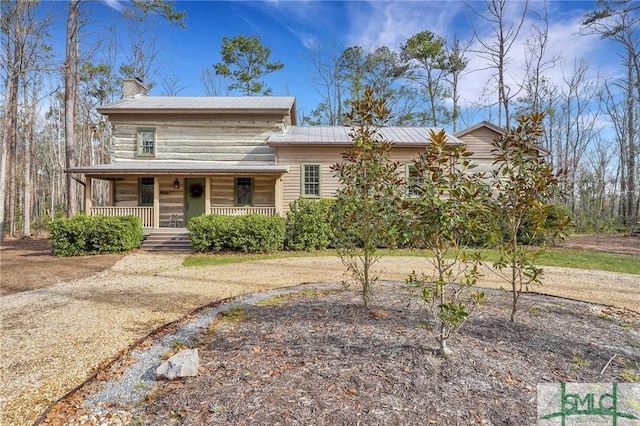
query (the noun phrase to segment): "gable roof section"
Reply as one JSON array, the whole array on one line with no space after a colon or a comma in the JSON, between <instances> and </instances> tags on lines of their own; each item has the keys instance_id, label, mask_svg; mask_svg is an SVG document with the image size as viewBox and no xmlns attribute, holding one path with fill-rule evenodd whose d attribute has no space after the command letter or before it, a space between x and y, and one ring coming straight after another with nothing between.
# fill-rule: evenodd
<instances>
[{"instance_id":1,"label":"gable roof section","mask_svg":"<svg viewBox=\"0 0 640 426\"><path fill-rule=\"evenodd\" d=\"M501 136L508 132L508 130L499 126L498 126L486 121L481 122L476 124L453 134L454 136L461 139L477 130L484 128L488 129L496 133L496 136ZM537 144L531 146L541 154L548 156L551 152L545 148Z\"/></svg>"},{"instance_id":2,"label":"gable roof section","mask_svg":"<svg viewBox=\"0 0 640 426\"><path fill-rule=\"evenodd\" d=\"M487 128L499 135L502 135L508 131L503 128L493 124L487 121L483 121L460 131L453 134L457 137L460 138L479 129L483 127Z\"/></svg>"},{"instance_id":3,"label":"gable roof section","mask_svg":"<svg viewBox=\"0 0 640 426\"><path fill-rule=\"evenodd\" d=\"M134 113L147 114L174 114L178 113L205 114L217 113L222 114L228 113L241 114L276 114L289 115L292 122L296 121L295 97L289 96L262 96L258 97L244 96L233 97L179 96L145 96L140 95L123 99L97 108L98 112L104 115L120 114L125 113L130 114Z\"/></svg>"},{"instance_id":4,"label":"gable roof section","mask_svg":"<svg viewBox=\"0 0 640 426\"><path fill-rule=\"evenodd\" d=\"M349 127L343 126L313 126L309 127L297 126L286 127L282 132L273 133L266 142L271 146L353 146L353 140L349 134L353 130ZM396 146L426 146L430 140L431 131L437 132L441 129L425 127L384 127L379 129L379 133L383 139L393 142ZM453 144L463 144L457 137L447 134L448 141Z\"/></svg>"}]
</instances>

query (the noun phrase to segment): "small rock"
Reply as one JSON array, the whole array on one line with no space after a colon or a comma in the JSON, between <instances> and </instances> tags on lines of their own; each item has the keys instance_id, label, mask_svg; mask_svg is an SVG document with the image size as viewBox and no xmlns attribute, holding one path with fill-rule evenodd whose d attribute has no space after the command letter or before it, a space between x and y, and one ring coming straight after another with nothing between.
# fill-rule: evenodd
<instances>
[{"instance_id":1,"label":"small rock","mask_svg":"<svg viewBox=\"0 0 640 426\"><path fill-rule=\"evenodd\" d=\"M165 378L171 380L178 378L193 376L196 376L198 372L199 361L198 349L185 349L180 351L159 366L156 372L157 378Z\"/></svg>"}]
</instances>

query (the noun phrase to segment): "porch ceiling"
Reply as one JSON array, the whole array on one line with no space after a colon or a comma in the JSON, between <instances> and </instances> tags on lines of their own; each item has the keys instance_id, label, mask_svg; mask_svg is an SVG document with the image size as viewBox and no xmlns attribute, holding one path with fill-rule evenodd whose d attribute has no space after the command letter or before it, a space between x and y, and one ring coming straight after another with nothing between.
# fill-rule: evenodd
<instances>
[{"instance_id":1,"label":"porch ceiling","mask_svg":"<svg viewBox=\"0 0 640 426\"><path fill-rule=\"evenodd\" d=\"M229 173L251 173L274 174L282 175L289 171L289 166L250 164L232 164L209 162L168 162L146 161L144 162L128 162L76 167L67 169L64 172L71 173L83 173L88 175L101 176L128 175L199 175Z\"/></svg>"}]
</instances>

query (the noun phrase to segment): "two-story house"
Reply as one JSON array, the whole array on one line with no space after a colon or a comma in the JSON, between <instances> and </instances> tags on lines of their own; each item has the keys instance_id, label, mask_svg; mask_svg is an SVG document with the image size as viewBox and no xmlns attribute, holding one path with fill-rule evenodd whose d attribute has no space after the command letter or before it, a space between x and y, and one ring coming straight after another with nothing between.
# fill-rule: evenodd
<instances>
[{"instance_id":1,"label":"two-story house","mask_svg":"<svg viewBox=\"0 0 640 426\"><path fill-rule=\"evenodd\" d=\"M88 215L133 215L141 217L144 228L183 227L193 217L208 213L285 215L290 203L300 196L314 198L334 196L339 186L329 167L342 160L342 154L352 147L349 127L297 127L295 97L187 97L145 96L143 84L136 80L128 80L125 86L125 98L97 109L111 122L113 138L111 162L107 164L72 168L66 172L85 175L85 208ZM414 157L429 143L430 127L387 127L380 130L383 137L394 142L392 158L405 164L408 174ZM452 143L465 143L476 156L475 160L485 169L491 166L490 152L492 140L504 131L488 123L482 123L448 137ZM97 179L110 181L110 201L108 206L95 206L92 197L92 182Z\"/></svg>"}]
</instances>

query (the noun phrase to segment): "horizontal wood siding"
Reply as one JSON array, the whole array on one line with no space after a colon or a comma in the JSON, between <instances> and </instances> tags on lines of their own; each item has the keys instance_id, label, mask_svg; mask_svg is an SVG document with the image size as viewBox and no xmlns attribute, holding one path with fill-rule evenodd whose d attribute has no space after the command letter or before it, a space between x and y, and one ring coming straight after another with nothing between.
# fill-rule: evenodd
<instances>
[{"instance_id":1,"label":"horizontal wood siding","mask_svg":"<svg viewBox=\"0 0 640 426\"><path fill-rule=\"evenodd\" d=\"M135 123L115 122L112 158L113 162L134 160L139 161L170 160L177 161L181 160L247 162L267 164L273 164L275 157L275 150L266 144L266 140L270 134L278 129L275 123L271 122L205 120L200 122L196 121L139 121ZM156 157L137 156L137 131L141 128L155 129L156 141Z\"/></svg>"},{"instance_id":2,"label":"horizontal wood siding","mask_svg":"<svg viewBox=\"0 0 640 426\"><path fill-rule=\"evenodd\" d=\"M491 152L494 149L492 144L495 138L500 135L487 127L481 127L465 135L460 138L467 146L468 151L473 152L472 161L476 163L477 167L472 170L475 172L490 173L495 168L493 164L493 158Z\"/></svg>"},{"instance_id":3,"label":"horizontal wood siding","mask_svg":"<svg viewBox=\"0 0 640 426\"><path fill-rule=\"evenodd\" d=\"M492 144L495 138L499 135L495 132L485 127L481 127L459 138L466 144L469 151L473 152L475 160L482 159L487 159L491 158L491 152L493 148Z\"/></svg>"},{"instance_id":4,"label":"horizontal wood siding","mask_svg":"<svg viewBox=\"0 0 640 426\"><path fill-rule=\"evenodd\" d=\"M214 175L211 180L211 208L220 207L235 207L235 177L250 177L254 179L254 207L275 207L275 190L276 176L266 176L246 174L240 175Z\"/></svg>"},{"instance_id":5,"label":"horizontal wood siding","mask_svg":"<svg viewBox=\"0 0 640 426\"><path fill-rule=\"evenodd\" d=\"M276 181L279 177L268 175L244 174L235 176L223 174L211 176L211 209L218 208L235 208L235 177L250 177L254 179L254 209L246 209L246 211L257 212L265 211L273 215L276 196L275 191ZM184 176L160 176L159 180L160 206L160 227L169 227L171 220L171 216L175 215L181 223L184 223ZM123 208L138 207L139 197L138 177L128 177L114 182L114 189L115 199L114 206ZM173 188L173 183L176 178L180 183L180 189ZM236 215L241 211L231 209Z\"/></svg>"},{"instance_id":6,"label":"horizontal wood siding","mask_svg":"<svg viewBox=\"0 0 640 426\"><path fill-rule=\"evenodd\" d=\"M122 207L137 207L139 203L138 191L139 193L139 185L137 177L127 177L113 181L114 189L114 205Z\"/></svg>"},{"instance_id":7,"label":"horizontal wood siding","mask_svg":"<svg viewBox=\"0 0 640 426\"><path fill-rule=\"evenodd\" d=\"M301 196L301 164L320 164L321 174L321 197L326 198L334 197L339 187L339 180L331 170L331 166L343 160L342 155L347 149L343 147L332 148L328 147L319 147L312 149L301 147L278 147L277 163L281 165L289 165L289 173L283 176L283 208L284 212L288 211L290 203ZM418 147L403 148L397 147L392 150L391 159L404 164L413 161L422 148ZM400 172L404 173L402 166Z\"/></svg>"},{"instance_id":8,"label":"horizontal wood siding","mask_svg":"<svg viewBox=\"0 0 640 426\"><path fill-rule=\"evenodd\" d=\"M160 207L160 227L169 227L171 216L175 214L180 223L184 223L184 207L183 209L184 196L183 179L178 179L180 183L180 188L176 189L173 188L174 177L161 176L159 177Z\"/></svg>"}]
</instances>

